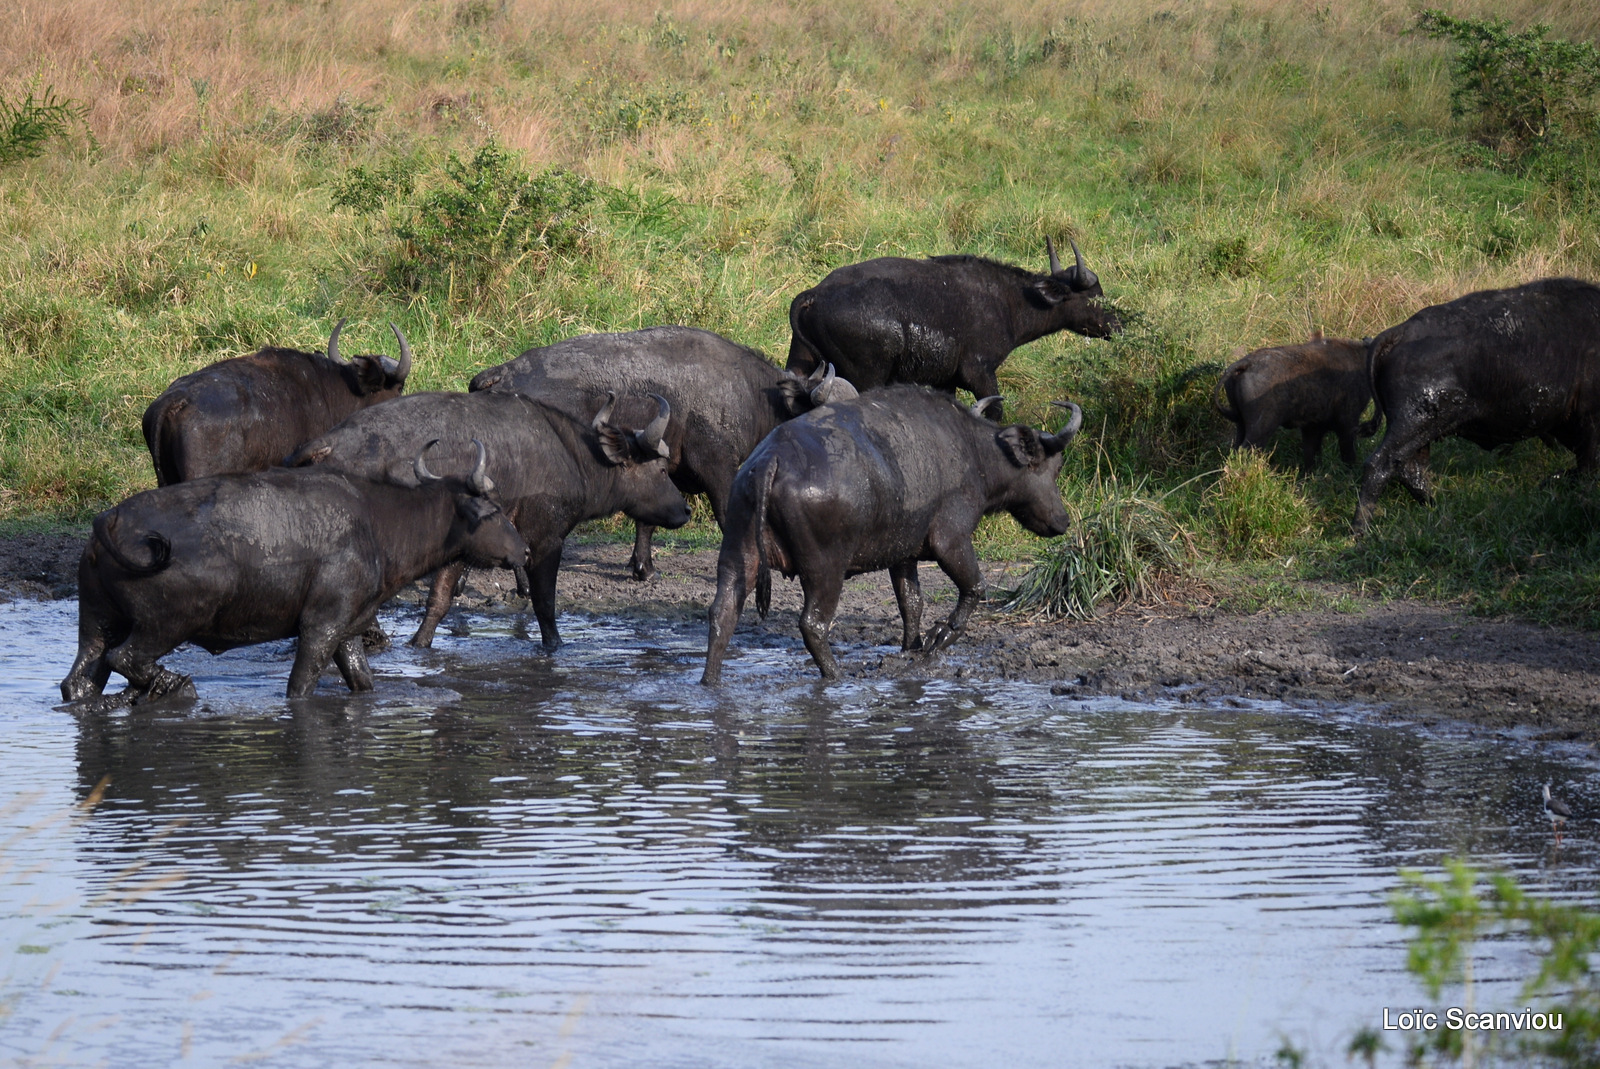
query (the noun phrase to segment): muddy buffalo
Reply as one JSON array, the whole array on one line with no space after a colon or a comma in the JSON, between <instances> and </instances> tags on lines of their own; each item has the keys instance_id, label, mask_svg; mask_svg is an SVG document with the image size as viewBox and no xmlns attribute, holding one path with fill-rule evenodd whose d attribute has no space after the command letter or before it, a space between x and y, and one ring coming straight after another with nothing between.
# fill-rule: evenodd
<instances>
[{"instance_id":1,"label":"muddy buffalo","mask_svg":"<svg viewBox=\"0 0 1600 1069\"><path fill-rule=\"evenodd\" d=\"M358 412L329 432L307 442L286 461L292 467L314 465L349 474L400 481L406 478L405 462L425 441L441 440L432 462L437 470L463 469L471 463L471 439L481 440L489 447L491 475L503 506L530 548L529 569L519 584L531 598L545 648L560 646L555 607L556 584L564 539L578 523L622 511L640 523L676 528L689 521L689 508L668 476L666 430L671 418L671 407L663 397L617 398L565 391L559 404L548 404L519 394L496 392L411 394L386 405ZM410 642L417 646L429 646L466 566L457 562L436 574L424 619Z\"/></svg>"},{"instance_id":2,"label":"muddy buffalo","mask_svg":"<svg viewBox=\"0 0 1600 1069\"><path fill-rule=\"evenodd\" d=\"M1075 404L1068 426L1054 436L1020 425L998 428L983 415L1000 399L991 396L968 408L948 395L913 386L895 386L824 408L776 428L738 470L718 563L718 589L712 606L703 683L718 683L725 650L758 568L768 565L800 579L804 595L800 626L807 647L825 679L839 675L827 638L846 577L888 568L902 617L902 648L939 650L960 636L982 593L982 575L971 537L983 515L1007 510L1027 529L1045 538L1065 533L1069 522L1057 485L1065 448L1082 423ZM934 560L958 587L959 601L948 619L921 635L922 600L916 571L919 560Z\"/></svg>"},{"instance_id":3,"label":"muddy buffalo","mask_svg":"<svg viewBox=\"0 0 1600 1069\"><path fill-rule=\"evenodd\" d=\"M158 659L188 640L214 652L297 635L299 642L287 689L290 699L310 695L331 658L352 690L371 690L372 680L359 637L374 621L376 609L402 586L461 557L486 566L516 566L526 561L527 546L493 498L481 444L476 465L466 478L433 476L420 452L413 463L417 486L402 486L329 472L284 469L195 480L139 493L97 517L79 565L79 649L61 689L65 701L100 695L113 670L127 678L129 701L194 694L191 679L159 666Z\"/></svg>"},{"instance_id":4,"label":"muddy buffalo","mask_svg":"<svg viewBox=\"0 0 1600 1069\"><path fill-rule=\"evenodd\" d=\"M282 463L284 457L304 441L331 428L355 411L400 396L412 364L411 350L399 329L391 324L402 354L398 361L379 355L356 355L347 362L339 359L338 342L345 320L341 319L330 336L327 355L269 346L251 355L224 360L177 379L147 408L141 423L160 487L207 476L260 471Z\"/></svg>"},{"instance_id":5,"label":"muddy buffalo","mask_svg":"<svg viewBox=\"0 0 1600 1069\"><path fill-rule=\"evenodd\" d=\"M1263 446L1280 427L1302 430L1302 470L1308 474L1317 467L1326 434L1335 434L1342 461L1351 466L1357 465L1356 438L1376 433L1378 418L1362 423L1361 418L1372 397L1366 367L1367 340L1324 338L1319 333L1306 343L1257 349L1232 364L1221 373L1213 398L1218 413L1235 424L1234 449Z\"/></svg>"},{"instance_id":6,"label":"muddy buffalo","mask_svg":"<svg viewBox=\"0 0 1600 1069\"><path fill-rule=\"evenodd\" d=\"M1513 288L1475 292L1447 303L1428 307L1376 337L1369 346L1368 365L1374 398L1388 426L1383 440L1366 462L1353 524L1357 533L1365 531L1388 480L1396 476L1418 502L1431 499L1425 475L1432 442L1454 434L1489 449L1536 436L1562 444L1576 453L1576 470L1592 472L1600 459L1600 287L1571 278L1549 278Z\"/></svg>"},{"instance_id":7,"label":"muddy buffalo","mask_svg":"<svg viewBox=\"0 0 1600 1069\"><path fill-rule=\"evenodd\" d=\"M672 479L684 494L705 493L719 526L723 523L729 490L740 463L775 426L822 404L856 395L854 389L822 366L807 378L779 370L760 353L709 331L679 326L658 326L630 332L584 335L525 351L513 360L482 372L472 379L469 390L513 391L540 398L552 390L658 394L669 400L674 417L666 435L673 444ZM651 552L652 526L640 523L630 564L634 579L643 580L655 572Z\"/></svg>"},{"instance_id":8,"label":"muddy buffalo","mask_svg":"<svg viewBox=\"0 0 1600 1069\"><path fill-rule=\"evenodd\" d=\"M1097 275L1086 266L1074 242L1075 265L1064 270L1047 238L1048 274L968 255L946 255L927 259L881 258L836 269L814 287L796 296L789 307L792 338L787 367L793 372L810 373L829 362L860 391L892 383L914 383L951 391L961 387L982 398L998 393L996 370L1018 346L1064 329L1098 339L1122 330L1118 316L1102 304L1103 292Z\"/></svg>"}]
</instances>

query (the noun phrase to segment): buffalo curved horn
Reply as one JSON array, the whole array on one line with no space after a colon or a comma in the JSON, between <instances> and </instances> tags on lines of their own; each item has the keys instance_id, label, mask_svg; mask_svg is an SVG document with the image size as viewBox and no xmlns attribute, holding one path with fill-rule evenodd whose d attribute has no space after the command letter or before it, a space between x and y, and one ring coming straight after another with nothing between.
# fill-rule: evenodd
<instances>
[{"instance_id":1,"label":"buffalo curved horn","mask_svg":"<svg viewBox=\"0 0 1600 1069\"><path fill-rule=\"evenodd\" d=\"M473 438L472 443L476 451L476 460L475 465L469 477L469 486L476 496L486 496L494 491L494 484L487 474L487 452L485 447L479 439Z\"/></svg>"},{"instance_id":2,"label":"buffalo curved horn","mask_svg":"<svg viewBox=\"0 0 1600 1069\"><path fill-rule=\"evenodd\" d=\"M1051 405L1069 410L1071 415L1066 426L1053 435L1042 435L1041 438L1049 452L1058 452L1066 446L1078 432L1082 423L1082 413L1080 407L1071 402L1051 401Z\"/></svg>"},{"instance_id":3,"label":"buffalo curved horn","mask_svg":"<svg viewBox=\"0 0 1600 1069\"><path fill-rule=\"evenodd\" d=\"M592 429L597 431L609 422L615 402L615 393L607 391L606 401L594 418L591 424Z\"/></svg>"},{"instance_id":4,"label":"buffalo curved horn","mask_svg":"<svg viewBox=\"0 0 1600 1069\"><path fill-rule=\"evenodd\" d=\"M844 401L858 397L859 393L849 380L838 377L834 365L828 363L823 381L809 391L809 396L814 406L819 407L828 404Z\"/></svg>"},{"instance_id":5,"label":"buffalo curved horn","mask_svg":"<svg viewBox=\"0 0 1600 1069\"><path fill-rule=\"evenodd\" d=\"M338 353L338 339L341 331L347 321L347 316L340 319L333 329L329 341L327 351L327 355L329 359L336 362L341 362Z\"/></svg>"},{"instance_id":6,"label":"buffalo curved horn","mask_svg":"<svg viewBox=\"0 0 1600 1069\"><path fill-rule=\"evenodd\" d=\"M437 476L430 472L425 463L425 455L432 447L438 444L439 439L435 439L428 442L415 459L413 469L418 482L423 485L439 481L442 477Z\"/></svg>"},{"instance_id":7,"label":"buffalo curved horn","mask_svg":"<svg viewBox=\"0 0 1600 1069\"><path fill-rule=\"evenodd\" d=\"M980 418L988 418L985 413L991 404L999 403L1003 404L1003 395L991 395L991 396L980 399L971 406L969 410L972 414Z\"/></svg>"},{"instance_id":8,"label":"buffalo curved horn","mask_svg":"<svg viewBox=\"0 0 1600 1069\"><path fill-rule=\"evenodd\" d=\"M820 360L818 364L806 379L807 383L816 384L822 382L831 366Z\"/></svg>"},{"instance_id":9,"label":"buffalo curved horn","mask_svg":"<svg viewBox=\"0 0 1600 1069\"><path fill-rule=\"evenodd\" d=\"M392 321L389 325L397 339L401 356L393 376L396 380L403 381L407 378L412 365L412 353L406 339L398 327Z\"/></svg>"},{"instance_id":10,"label":"buffalo curved horn","mask_svg":"<svg viewBox=\"0 0 1600 1069\"><path fill-rule=\"evenodd\" d=\"M1092 287L1098 284L1098 279L1095 273L1086 267L1080 251L1073 240L1069 236L1069 241L1074 252L1079 281L1084 287Z\"/></svg>"},{"instance_id":11,"label":"buffalo curved horn","mask_svg":"<svg viewBox=\"0 0 1600 1069\"><path fill-rule=\"evenodd\" d=\"M644 429L635 432L635 440L646 452L653 452L662 457L670 457L670 449L664 439L670 416L670 406L668 401L660 395L653 393L649 395L658 402L658 414Z\"/></svg>"},{"instance_id":12,"label":"buffalo curved horn","mask_svg":"<svg viewBox=\"0 0 1600 1069\"><path fill-rule=\"evenodd\" d=\"M1052 275L1060 273L1062 268L1051 237L1047 234L1046 239L1046 244L1049 261L1049 270Z\"/></svg>"}]
</instances>

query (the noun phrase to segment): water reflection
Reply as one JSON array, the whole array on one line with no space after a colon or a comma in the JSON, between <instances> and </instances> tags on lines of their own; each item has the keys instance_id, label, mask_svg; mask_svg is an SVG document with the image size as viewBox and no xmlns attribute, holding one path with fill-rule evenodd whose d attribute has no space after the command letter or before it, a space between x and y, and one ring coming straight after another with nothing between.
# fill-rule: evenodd
<instances>
[{"instance_id":1,"label":"water reflection","mask_svg":"<svg viewBox=\"0 0 1600 1069\"><path fill-rule=\"evenodd\" d=\"M701 633L686 625L563 620L572 644L553 658L532 655L514 620L473 619L470 638L441 636L438 650L385 654L375 695L348 696L333 687L292 709L281 698L284 649L179 655L206 700L171 712L71 717L48 708L71 634L71 614L56 606L0 607L6 749L0 789L26 801L4 819L17 878L4 888L10 945L33 947L10 973L0 1046L9 1056L125 1066L266 1056L275 1064L480 1065L493 1059L597 1065L1165 1065L1269 1057L1286 1035L1331 1057L1354 1028L1417 998L1383 900L1397 867L1464 850L1562 895L1592 896L1594 851L1579 833L1553 856L1537 786L1551 772L1585 813L1591 770L1559 755L1269 709L1213 711L1055 699L1042 689L899 680L818 686L790 646L750 650L726 669L736 685L715 693L696 686ZM25 831L110 776L110 788L94 815ZM1521 962L1499 951L1481 999L1514 989Z\"/></svg>"}]
</instances>

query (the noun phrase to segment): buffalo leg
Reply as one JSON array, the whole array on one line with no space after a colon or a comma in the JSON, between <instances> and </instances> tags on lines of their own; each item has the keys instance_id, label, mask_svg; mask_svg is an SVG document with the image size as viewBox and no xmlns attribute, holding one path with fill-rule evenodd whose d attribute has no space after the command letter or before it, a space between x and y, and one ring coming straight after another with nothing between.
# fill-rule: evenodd
<instances>
[{"instance_id":1,"label":"buffalo leg","mask_svg":"<svg viewBox=\"0 0 1600 1069\"><path fill-rule=\"evenodd\" d=\"M158 659L172 650L175 644L168 640L148 634L141 634L136 628L126 640L106 655L106 660L110 667L128 679L135 702L151 701L167 696L194 697L195 693L191 678L159 666Z\"/></svg>"},{"instance_id":2,"label":"buffalo leg","mask_svg":"<svg viewBox=\"0 0 1600 1069\"><path fill-rule=\"evenodd\" d=\"M1303 427L1302 432L1302 474L1311 475L1316 469L1319 463L1323 443L1327 429L1319 427Z\"/></svg>"},{"instance_id":3,"label":"buffalo leg","mask_svg":"<svg viewBox=\"0 0 1600 1069\"><path fill-rule=\"evenodd\" d=\"M1356 449L1356 428L1348 425L1342 425L1335 429L1340 457L1342 462L1349 467L1356 467L1359 461Z\"/></svg>"},{"instance_id":4,"label":"buffalo leg","mask_svg":"<svg viewBox=\"0 0 1600 1069\"><path fill-rule=\"evenodd\" d=\"M840 573L832 573L819 577L803 572L801 579L804 601L800 619L800 628L803 639L823 677L828 680L836 680L839 676L837 663L829 645L828 637L842 591L844 576Z\"/></svg>"},{"instance_id":5,"label":"buffalo leg","mask_svg":"<svg viewBox=\"0 0 1600 1069\"><path fill-rule=\"evenodd\" d=\"M1384 488L1397 472L1402 472L1403 480L1409 476L1413 481L1406 484L1415 497L1421 489L1422 496L1419 500L1426 500L1426 485L1417 481L1421 474L1415 455L1420 453L1422 465L1426 463L1427 450L1434 436L1429 429L1415 426L1398 426L1392 421L1383 441L1365 463L1353 526L1356 535L1364 534Z\"/></svg>"},{"instance_id":6,"label":"buffalo leg","mask_svg":"<svg viewBox=\"0 0 1600 1069\"><path fill-rule=\"evenodd\" d=\"M97 634L81 639L76 658L69 672L60 685L63 701L70 702L102 693L110 675L110 667L107 663L105 655L107 643L103 635Z\"/></svg>"},{"instance_id":7,"label":"buffalo leg","mask_svg":"<svg viewBox=\"0 0 1600 1069\"><path fill-rule=\"evenodd\" d=\"M409 641L409 645L418 648L427 648L431 647L437 627L452 605L458 582L464 577L466 566L465 561L456 561L438 570L434 576L423 619L416 632Z\"/></svg>"},{"instance_id":8,"label":"buffalo leg","mask_svg":"<svg viewBox=\"0 0 1600 1069\"><path fill-rule=\"evenodd\" d=\"M647 580L657 572L653 563L652 538L656 527L636 522L636 538L630 561L630 569L634 580L642 582Z\"/></svg>"},{"instance_id":9,"label":"buffalo leg","mask_svg":"<svg viewBox=\"0 0 1600 1069\"><path fill-rule=\"evenodd\" d=\"M977 400L996 395L1000 392L995 370L973 358L974 362L963 367L959 385L971 391ZM995 405L990 411L990 418L998 423L1003 421L1003 405Z\"/></svg>"},{"instance_id":10,"label":"buffalo leg","mask_svg":"<svg viewBox=\"0 0 1600 1069\"><path fill-rule=\"evenodd\" d=\"M747 548L731 544L729 540L719 554L717 591L708 614L708 644L702 684L713 685L720 682L722 660L749 591L756 580L760 564L759 557L753 546Z\"/></svg>"},{"instance_id":11,"label":"buffalo leg","mask_svg":"<svg viewBox=\"0 0 1600 1069\"><path fill-rule=\"evenodd\" d=\"M371 691L374 686L373 675L366 654L362 635L356 635L341 643L334 653L335 662L348 688L353 692Z\"/></svg>"},{"instance_id":12,"label":"buffalo leg","mask_svg":"<svg viewBox=\"0 0 1600 1069\"><path fill-rule=\"evenodd\" d=\"M547 651L555 651L562 643L557 629L556 608L556 584L562 552L562 542L557 542L554 547L536 559L528 570L531 603L540 628L542 644Z\"/></svg>"},{"instance_id":13,"label":"buffalo leg","mask_svg":"<svg viewBox=\"0 0 1600 1069\"><path fill-rule=\"evenodd\" d=\"M332 628L323 626L311 627L302 626L299 636L298 647L288 682L287 697L292 699L310 696L314 692L323 671L345 643Z\"/></svg>"},{"instance_id":14,"label":"buffalo leg","mask_svg":"<svg viewBox=\"0 0 1600 1069\"><path fill-rule=\"evenodd\" d=\"M1422 504L1431 504L1433 495L1428 484L1427 475L1431 444L1417 451L1400 463L1395 475L1416 501Z\"/></svg>"},{"instance_id":15,"label":"buffalo leg","mask_svg":"<svg viewBox=\"0 0 1600 1069\"><path fill-rule=\"evenodd\" d=\"M922 642L920 627L924 605L917 570L918 562L914 557L891 566L889 570L903 625L902 650L909 651L920 649Z\"/></svg>"},{"instance_id":16,"label":"buffalo leg","mask_svg":"<svg viewBox=\"0 0 1600 1069\"><path fill-rule=\"evenodd\" d=\"M934 626L923 639L923 648L931 652L944 648L954 642L964 631L968 621L983 593L983 579L980 563L969 537L963 537L950 546L933 546L940 567L959 589L958 604L948 620Z\"/></svg>"}]
</instances>

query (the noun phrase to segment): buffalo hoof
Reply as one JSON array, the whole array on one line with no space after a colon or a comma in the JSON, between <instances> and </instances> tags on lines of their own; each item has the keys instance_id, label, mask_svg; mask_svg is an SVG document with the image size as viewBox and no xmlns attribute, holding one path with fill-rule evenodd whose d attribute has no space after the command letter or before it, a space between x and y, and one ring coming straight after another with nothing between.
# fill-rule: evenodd
<instances>
[{"instance_id":1,"label":"buffalo hoof","mask_svg":"<svg viewBox=\"0 0 1600 1069\"><path fill-rule=\"evenodd\" d=\"M380 625L375 624L364 631L361 636L363 648L368 653L382 652L390 648L391 644L390 638Z\"/></svg>"},{"instance_id":2,"label":"buffalo hoof","mask_svg":"<svg viewBox=\"0 0 1600 1069\"><path fill-rule=\"evenodd\" d=\"M553 654L565 643L557 636L550 638L541 640L541 646L544 653L549 654Z\"/></svg>"},{"instance_id":3,"label":"buffalo hoof","mask_svg":"<svg viewBox=\"0 0 1600 1069\"><path fill-rule=\"evenodd\" d=\"M647 581L656 574L657 570L651 561L647 561L642 564L638 562L630 562L630 569L632 577L635 581L642 582Z\"/></svg>"},{"instance_id":4,"label":"buffalo hoof","mask_svg":"<svg viewBox=\"0 0 1600 1069\"><path fill-rule=\"evenodd\" d=\"M165 700L193 700L198 697L191 677L162 669L148 688L132 697L131 703L137 706Z\"/></svg>"},{"instance_id":5,"label":"buffalo hoof","mask_svg":"<svg viewBox=\"0 0 1600 1069\"><path fill-rule=\"evenodd\" d=\"M941 622L929 630L923 638L921 647L922 651L931 653L941 650L951 645L961 636L963 632L951 628L948 623Z\"/></svg>"},{"instance_id":6,"label":"buffalo hoof","mask_svg":"<svg viewBox=\"0 0 1600 1069\"><path fill-rule=\"evenodd\" d=\"M100 715L131 706L137 694L129 688L112 694L90 694L71 701L59 709L75 714Z\"/></svg>"},{"instance_id":7,"label":"buffalo hoof","mask_svg":"<svg viewBox=\"0 0 1600 1069\"><path fill-rule=\"evenodd\" d=\"M63 701L70 704L88 698L98 696L101 692L87 676L70 677L62 682L60 686Z\"/></svg>"}]
</instances>

